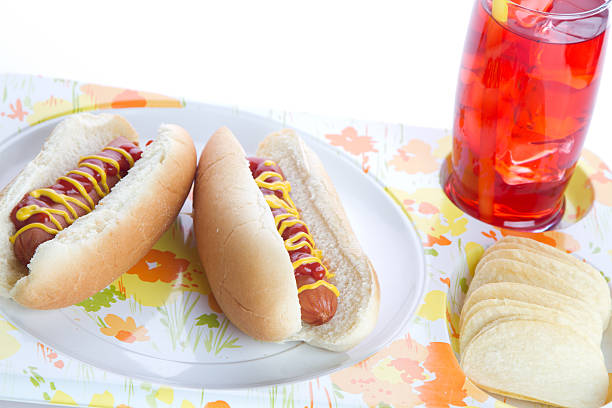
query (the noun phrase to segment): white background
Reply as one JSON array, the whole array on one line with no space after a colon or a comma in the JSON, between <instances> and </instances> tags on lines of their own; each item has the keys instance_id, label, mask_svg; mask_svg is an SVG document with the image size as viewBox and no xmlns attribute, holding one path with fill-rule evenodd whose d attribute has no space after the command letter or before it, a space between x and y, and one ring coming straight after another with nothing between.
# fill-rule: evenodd
<instances>
[{"instance_id":1,"label":"white background","mask_svg":"<svg viewBox=\"0 0 612 408\"><path fill-rule=\"evenodd\" d=\"M147 1L55 1L25 2L0 0L0 72L28 73L156 92L195 101L292 110L338 116L406 123L410 125L444 128L451 128L459 64L473 0L319 1L236 1L218 0L209 2ZM612 62L605 65L598 100L586 146L599 154L609 165L612 161Z\"/></svg>"},{"instance_id":2,"label":"white background","mask_svg":"<svg viewBox=\"0 0 612 408\"><path fill-rule=\"evenodd\" d=\"M196 101L266 107L405 123L413 125L442 128L451 128L458 69L473 0L319 1L216 1L192 3L166 1L162 2L109 1L99 2L75 1L20 2L3 0L0 4L0 72L30 73L157 92ZM605 66L596 109L587 143L611 163L612 103L612 62Z\"/></svg>"}]
</instances>

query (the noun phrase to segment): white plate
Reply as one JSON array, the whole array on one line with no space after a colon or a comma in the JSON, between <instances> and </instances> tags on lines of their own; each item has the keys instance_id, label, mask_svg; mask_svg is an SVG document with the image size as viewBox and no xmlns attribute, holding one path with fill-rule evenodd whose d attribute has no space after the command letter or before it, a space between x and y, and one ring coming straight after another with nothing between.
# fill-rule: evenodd
<instances>
[{"instance_id":1,"label":"white plate","mask_svg":"<svg viewBox=\"0 0 612 408\"><path fill-rule=\"evenodd\" d=\"M0 300L1 313L18 327L64 354L109 371L153 382L192 388L227 389L260 386L307 380L358 363L382 348L403 331L416 310L424 291L425 273L423 253L419 238L408 218L390 198L374 178L365 174L339 151L312 137L302 134L305 140L319 155L336 187L360 242L377 270L381 291L381 304L379 318L374 332L355 348L345 353L335 353L315 348L302 343L269 344L254 341L229 324L224 334L237 339L238 348L211 352L193 342L193 335L187 335L187 326L177 333L182 336L178 346L175 338L172 344L159 325L163 318L160 308L131 305L129 310L139 324L147 327L150 341L128 344L100 333L94 313L89 313L77 306L55 311L28 310L9 300ZM280 123L229 109L191 103L183 109L124 109L117 111L132 123L143 140L155 135L159 123L176 123L186 128L194 139L199 153L208 138L218 127L225 125L232 129L248 153L254 153L258 142L267 134L282 128ZM5 135L0 140L0 185L5 186L28 161L34 157L58 120L51 120L13 135ZM166 299L168 307L194 302L195 306L191 317L210 312L205 296L183 291ZM103 310L100 318L110 311L124 317L127 302L123 301ZM192 224L189 215L182 214L178 220L186 232Z\"/></svg>"}]
</instances>

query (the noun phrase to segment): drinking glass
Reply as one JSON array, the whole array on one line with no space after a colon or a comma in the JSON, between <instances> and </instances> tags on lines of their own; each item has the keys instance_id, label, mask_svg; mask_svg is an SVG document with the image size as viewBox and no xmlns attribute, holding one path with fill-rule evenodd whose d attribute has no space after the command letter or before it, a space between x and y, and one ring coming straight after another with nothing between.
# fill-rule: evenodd
<instances>
[{"instance_id":1,"label":"drinking glass","mask_svg":"<svg viewBox=\"0 0 612 408\"><path fill-rule=\"evenodd\" d=\"M476 0L465 44L458 84L454 120L452 163L443 187L451 200L468 214L494 225L509 228L537 231L551 228L561 219L564 209L564 192L579 157L588 128L600 80L606 41L610 0Z\"/></svg>"}]
</instances>

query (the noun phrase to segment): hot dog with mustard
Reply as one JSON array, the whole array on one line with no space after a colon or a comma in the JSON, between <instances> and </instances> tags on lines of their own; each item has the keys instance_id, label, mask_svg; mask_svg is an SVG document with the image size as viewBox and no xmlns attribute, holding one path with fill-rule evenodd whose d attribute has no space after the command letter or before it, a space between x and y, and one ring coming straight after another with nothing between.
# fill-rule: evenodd
<instances>
[{"instance_id":1,"label":"hot dog with mustard","mask_svg":"<svg viewBox=\"0 0 612 408\"><path fill-rule=\"evenodd\" d=\"M12 210L10 216L17 232L10 237L15 255L24 266L28 264L39 245L51 239L58 233L72 223L79 217L93 211L98 202L109 193L114 186L141 157L142 153L136 142L131 142L122 136L108 143L99 154L82 156L79 161L78 168L67 172L65 176L59 177L54 185L36 189L26 194Z\"/></svg>"},{"instance_id":2,"label":"hot dog with mustard","mask_svg":"<svg viewBox=\"0 0 612 408\"><path fill-rule=\"evenodd\" d=\"M299 212L290 196L290 183L286 180L277 164L272 160L250 157L248 159L253 177L271 211L280 236L284 242L285 248L288 252L296 280L302 320L310 325L318 325L328 322L336 312L339 290L328 281L333 276L324 265L322 261L322 251L317 248L305 222L300 219Z\"/></svg>"},{"instance_id":3,"label":"hot dog with mustard","mask_svg":"<svg viewBox=\"0 0 612 408\"><path fill-rule=\"evenodd\" d=\"M140 147L136 130L120 115L102 114L79 114L69 116L56 126L38 154L0 194L0 296L9 297L30 308L51 309L69 306L85 299L108 285L142 258L174 220L187 196L195 173L196 155L192 139L185 130L175 125L162 125L154 142Z\"/></svg>"},{"instance_id":4,"label":"hot dog with mustard","mask_svg":"<svg viewBox=\"0 0 612 408\"><path fill-rule=\"evenodd\" d=\"M221 128L209 140L200 157L194 191L194 225L198 249L209 283L217 301L229 319L241 330L259 340L270 341L303 340L313 345L336 351L346 350L355 346L373 330L377 319L379 304L379 288L375 271L360 246L351 228L336 192L318 157L293 131L285 130L268 136L260 144L255 157L248 157L229 129Z\"/></svg>"}]
</instances>

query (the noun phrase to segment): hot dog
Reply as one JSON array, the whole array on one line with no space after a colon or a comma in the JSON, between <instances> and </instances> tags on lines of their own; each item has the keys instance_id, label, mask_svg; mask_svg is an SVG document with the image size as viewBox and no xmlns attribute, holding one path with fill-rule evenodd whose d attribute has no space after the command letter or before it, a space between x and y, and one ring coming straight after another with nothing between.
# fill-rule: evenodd
<instances>
[{"instance_id":1,"label":"hot dog","mask_svg":"<svg viewBox=\"0 0 612 408\"><path fill-rule=\"evenodd\" d=\"M145 147L139 146L137 133L125 119L117 115L101 114L81 114L69 116L57 125L38 154L0 194L0 296L10 297L27 307L41 309L59 308L75 304L102 289L140 260L149 250L174 220L188 193L195 173L196 155L192 140L185 130L175 125L161 125L157 139Z\"/></svg>"},{"instance_id":2,"label":"hot dog","mask_svg":"<svg viewBox=\"0 0 612 408\"><path fill-rule=\"evenodd\" d=\"M336 287L328 281L331 276L328 270L323 264L321 251L317 248L305 222L300 219L298 210L290 197L290 185L286 180L277 164L270 160L248 157L251 173L271 210L279 233L284 242L285 247L290 257L296 280L302 320L310 325L318 325L328 322L336 312L339 293Z\"/></svg>"},{"instance_id":3,"label":"hot dog","mask_svg":"<svg viewBox=\"0 0 612 408\"><path fill-rule=\"evenodd\" d=\"M375 271L361 248L349 224L336 192L319 159L294 132L286 130L268 136L260 144L255 157L249 158L228 128L220 128L210 139L202 152L197 169L194 191L194 227L198 250L213 294L227 317L240 329L258 340L271 341L303 340L313 345L335 351L351 349L373 330L377 319L379 304L379 289Z\"/></svg>"},{"instance_id":4,"label":"hot dog","mask_svg":"<svg viewBox=\"0 0 612 408\"><path fill-rule=\"evenodd\" d=\"M128 171L142 155L142 150L138 147L137 142L132 143L125 138L121 137L111 141L98 155L88 155L81 158L77 169L69 171L66 175L59 178L54 185L44 188L37 189L25 194L21 201L12 209L10 217L17 231L10 239L14 246L14 254L24 266L28 264L38 246L51 239L59 232L75 221L79 217L93 211L100 199L107 195L118 181L127 175Z\"/></svg>"}]
</instances>

